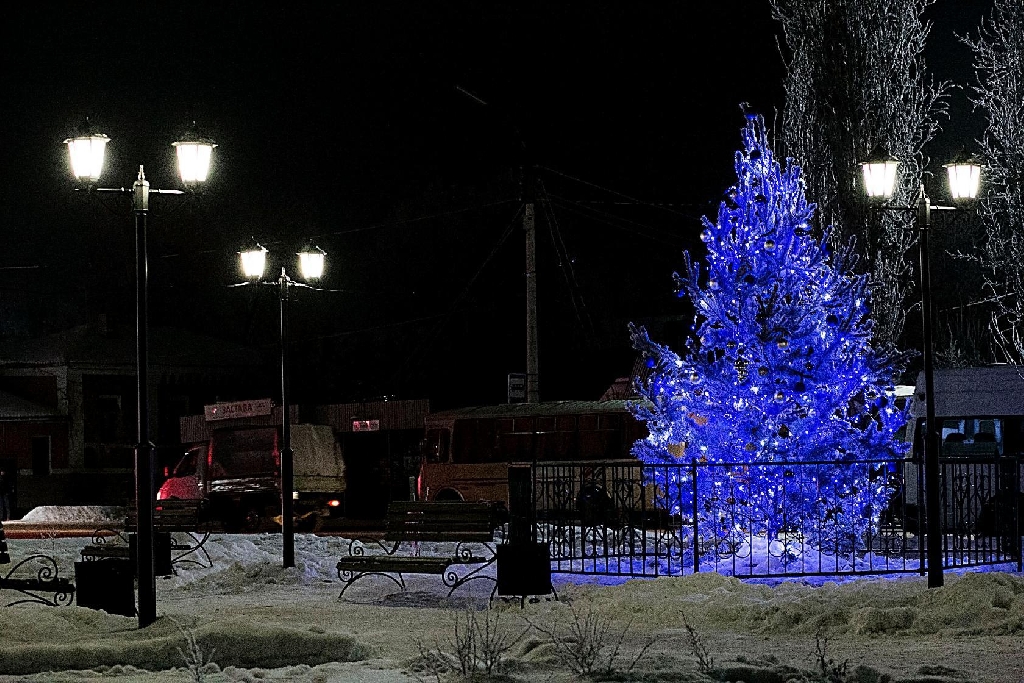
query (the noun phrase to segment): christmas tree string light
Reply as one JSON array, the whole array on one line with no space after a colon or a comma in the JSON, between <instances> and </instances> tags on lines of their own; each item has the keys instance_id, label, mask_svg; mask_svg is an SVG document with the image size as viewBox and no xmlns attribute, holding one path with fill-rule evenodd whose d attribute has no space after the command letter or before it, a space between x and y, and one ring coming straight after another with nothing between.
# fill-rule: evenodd
<instances>
[{"instance_id":1,"label":"christmas tree string light","mask_svg":"<svg viewBox=\"0 0 1024 683\"><path fill-rule=\"evenodd\" d=\"M774 159L761 116L750 115L743 131L743 149L735 155L736 184L727 192L714 224L705 217L701 237L707 248L706 276L687 252L681 274L675 274L679 295L690 298L696 312L693 332L681 354L651 340L644 327L630 326L634 347L643 354L650 372L636 383L641 398L631 409L648 426L649 437L634 444L633 453L646 463L696 463L696 469L655 468L657 482L679 506L671 512L685 516L696 509L703 533L714 533L718 543L734 543L758 533L772 539L797 533L820 548L848 551L858 545L878 519L892 494L886 464L901 459L907 447L895 437L907 414L894 403L893 383L907 357L893 350L873 347L867 275L855 275L853 244L829 253L826 235L814 235L814 205L806 200L800 168L789 159L785 168ZM698 472L696 489L691 480L691 471Z\"/></svg>"}]
</instances>

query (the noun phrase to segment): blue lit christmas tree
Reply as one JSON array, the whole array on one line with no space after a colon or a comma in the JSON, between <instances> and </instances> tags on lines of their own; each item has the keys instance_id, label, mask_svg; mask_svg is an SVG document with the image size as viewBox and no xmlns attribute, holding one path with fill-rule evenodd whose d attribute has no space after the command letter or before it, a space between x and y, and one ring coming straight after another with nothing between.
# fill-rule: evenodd
<instances>
[{"instance_id":1,"label":"blue lit christmas tree","mask_svg":"<svg viewBox=\"0 0 1024 683\"><path fill-rule=\"evenodd\" d=\"M702 530L724 544L763 533L770 539L796 534L822 548L845 551L857 546L885 508L890 493L885 460L897 461L906 449L894 436L907 417L894 403L891 386L906 358L899 353L872 347L867 276L855 276L852 246L830 254L826 235L815 235L811 224L815 207L806 201L800 168L790 161L784 169L773 157L761 117L750 115L743 131L743 150L736 153L737 184L728 191L714 224L705 217L702 238L708 250L706 273L685 253L683 273L675 275L680 296L689 297L696 310L694 333L681 355L651 340L645 328L630 326L634 347L643 354L651 373L637 384L642 399L633 409L647 425L651 436L635 444L633 453L647 463L696 463L694 468L655 468L657 481L679 513L688 517L695 492Z\"/></svg>"}]
</instances>

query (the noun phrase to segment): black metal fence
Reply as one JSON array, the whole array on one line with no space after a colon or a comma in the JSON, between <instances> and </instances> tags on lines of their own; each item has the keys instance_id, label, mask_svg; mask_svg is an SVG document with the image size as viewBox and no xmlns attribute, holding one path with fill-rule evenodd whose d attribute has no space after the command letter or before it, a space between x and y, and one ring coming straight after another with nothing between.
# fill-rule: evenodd
<instances>
[{"instance_id":1,"label":"black metal fence","mask_svg":"<svg viewBox=\"0 0 1024 683\"><path fill-rule=\"evenodd\" d=\"M659 576L711 571L744 577L777 577L925 572L926 526L924 522L922 480L914 463L890 461L716 464L696 462L652 466L632 461L542 463L510 470L510 478L519 482L509 490L522 492L510 501L512 515L551 550L552 572L633 576ZM1003 457L986 459L944 459L941 463L941 510L944 568L1014 563L1021 572L1022 467L1020 458ZM532 482L522 486L527 472ZM853 485L833 485L839 480Z\"/></svg>"}]
</instances>

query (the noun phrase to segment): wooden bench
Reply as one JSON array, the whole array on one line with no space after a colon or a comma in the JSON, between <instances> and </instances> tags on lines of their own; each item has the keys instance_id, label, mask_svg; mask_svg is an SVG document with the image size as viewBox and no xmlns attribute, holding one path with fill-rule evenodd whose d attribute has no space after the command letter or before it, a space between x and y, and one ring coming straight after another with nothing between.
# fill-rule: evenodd
<instances>
[{"instance_id":1,"label":"wooden bench","mask_svg":"<svg viewBox=\"0 0 1024 683\"><path fill-rule=\"evenodd\" d=\"M386 528L383 539L377 542L384 554L367 554L365 544L355 539L349 545L349 555L340 559L337 564L338 576L345 584L339 596L339 600L354 582L367 575L378 575L388 578L405 591L404 574L435 574L441 576L451 595L456 589L475 579L496 579L481 574L482 570L495 562L494 536L503 519L504 506L498 503L486 502L447 502L399 501L390 504L386 516ZM421 556L419 546L421 542L456 542L454 551L441 556ZM412 554L398 554L399 548L411 546ZM479 546L478 552L473 552L473 545Z\"/></svg>"},{"instance_id":2,"label":"wooden bench","mask_svg":"<svg viewBox=\"0 0 1024 683\"><path fill-rule=\"evenodd\" d=\"M153 517L153 531L157 534L166 533L169 537L167 551L169 558L157 557L158 573L166 576L178 563L189 563L208 568L213 566L213 562L205 548L205 544L214 529L212 523L208 518L204 501L175 499L157 501ZM82 560L123 559L134 559L132 548L138 527L137 509L133 506L129 508L123 529L102 528L95 532L91 543L81 550Z\"/></svg>"},{"instance_id":3,"label":"wooden bench","mask_svg":"<svg viewBox=\"0 0 1024 683\"><path fill-rule=\"evenodd\" d=\"M68 579L59 577L56 561L49 556L38 554L27 557L14 565L5 573L0 575L0 592L5 590L19 593L21 597L5 604L9 606L26 603L38 603L51 606L70 605L74 597L74 584ZM0 523L0 565L12 564L2 523ZM29 576L15 576L26 566L31 571Z\"/></svg>"}]
</instances>

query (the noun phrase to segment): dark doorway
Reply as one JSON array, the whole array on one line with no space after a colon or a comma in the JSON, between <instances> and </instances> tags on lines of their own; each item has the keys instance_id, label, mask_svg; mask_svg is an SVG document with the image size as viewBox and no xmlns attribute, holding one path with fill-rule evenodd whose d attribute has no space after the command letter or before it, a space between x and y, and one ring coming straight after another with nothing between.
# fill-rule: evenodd
<instances>
[{"instance_id":1,"label":"dark doorway","mask_svg":"<svg viewBox=\"0 0 1024 683\"><path fill-rule=\"evenodd\" d=\"M10 502L12 514L16 514L17 506L18 484L18 474L17 459L11 456L0 457L0 470L3 470L7 475L11 488Z\"/></svg>"},{"instance_id":2,"label":"dark doorway","mask_svg":"<svg viewBox=\"0 0 1024 683\"><path fill-rule=\"evenodd\" d=\"M51 472L51 438L47 436L32 437L31 443L32 451L32 470L34 476L48 476Z\"/></svg>"},{"instance_id":3,"label":"dark doorway","mask_svg":"<svg viewBox=\"0 0 1024 683\"><path fill-rule=\"evenodd\" d=\"M345 460L347 485L346 492L346 515L356 518L369 519L380 519L384 517L388 501L387 469L389 454L388 436L386 432L368 432L342 434L343 452Z\"/></svg>"}]
</instances>

